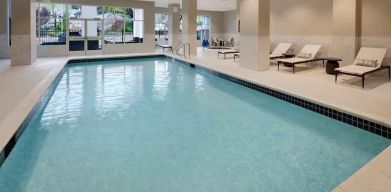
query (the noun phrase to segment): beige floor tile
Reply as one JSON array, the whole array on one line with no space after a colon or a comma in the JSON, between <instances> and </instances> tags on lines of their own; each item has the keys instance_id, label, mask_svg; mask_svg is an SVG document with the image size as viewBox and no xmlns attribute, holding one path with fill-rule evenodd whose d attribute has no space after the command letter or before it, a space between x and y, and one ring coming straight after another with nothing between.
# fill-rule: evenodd
<instances>
[{"instance_id":1,"label":"beige floor tile","mask_svg":"<svg viewBox=\"0 0 391 192\"><path fill-rule=\"evenodd\" d=\"M388 177L390 180L391 178L391 147L389 147L383 152L371 161L370 164L371 165Z\"/></svg>"},{"instance_id":2,"label":"beige floor tile","mask_svg":"<svg viewBox=\"0 0 391 192\"><path fill-rule=\"evenodd\" d=\"M338 187L331 192L345 192L342 188Z\"/></svg>"},{"instance_id":3,"label":"beige floor tile","mask_svg":"<svg viewBox=\"0 0 391 192\"><path fill-rule=\"evenodd\" d=\"M355 174L352 176L346 181L340 185L340 188L347 192L384 192L391 191L391 180L375 168L370 165L366 165Z\"/></svg>"}]
</instances>

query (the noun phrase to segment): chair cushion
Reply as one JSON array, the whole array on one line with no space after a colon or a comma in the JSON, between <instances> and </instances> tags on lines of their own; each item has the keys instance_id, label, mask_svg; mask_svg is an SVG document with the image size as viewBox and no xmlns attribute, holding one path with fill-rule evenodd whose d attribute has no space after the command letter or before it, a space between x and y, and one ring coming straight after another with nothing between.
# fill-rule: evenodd
<instances>
[{"instance_id":1,"label":"chair cushion","mask_svg":"<svg viewBox=\"0 0 391 192\"><path fill-rule=\"evenodd\" d=\"M306 53L300 52L297 56L297 58L310 59L312 57L312 53Z\"/></svg>"},{"instance_id":2,"label":"chair cushion","mask_svg":"<svg viewBox=\"0 0 391 192\"><path fill-rule=\"evenodd\" d=\"M369 67L377 67L378 63L377 60L365 59L357 59L357 63L356 61L355 65Z\"/></svg>"}]
</instances>

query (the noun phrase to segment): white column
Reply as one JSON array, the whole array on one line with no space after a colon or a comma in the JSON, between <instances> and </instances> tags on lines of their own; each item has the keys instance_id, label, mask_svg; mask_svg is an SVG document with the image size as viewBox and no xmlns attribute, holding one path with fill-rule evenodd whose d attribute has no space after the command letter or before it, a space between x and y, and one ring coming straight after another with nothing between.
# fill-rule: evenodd
<instances>
[{"instance_id":1,"label":"white column","mask_svg":"<svg viewBox=\"0 0 391 192\"><path fill-rule=\"evenodd\" d=\"M8 29L9 31L8 24L8 0L0 0L0 59L6 58L10 58L10 51L9 44Z\"/></svg>"},{"instance_id":2,"label":"white column","mask_svg":"<svg viewBox=\"0 0 391 192\"><path fill-rule=\"evenodd\" d=\"M196 22L197 14L197 0L182 0L182 39L183 43L189 43L191 47L191 54L196 56L197 52L197 43L196 34L197 26Z\"/></svg>"},{"instance_id":3,"label":"white column","mask_svg":"<svg viewBox=\"0 0 391 192\"><path fill-rule=\"evenodd\" d=\"M357 52L360 46L359 39L360 34L359 31L360 15L359 17L360 12L361 0L333 0L333 38L331 47L330 56L343 58L342 65L349 65L353 63Z\"/></svg>"},{"instance_id":4,"label":"white column","mask_svg":"<svg viewBox=\"0 0 391 192\"><path fill-rule=\"evenodd\" d=\"M240 15L240 66L254 70L261 71L268 70L270 66L270 0L241 0L239 3Z\"/></svg>"},{"instance_id":5,"label":"white column","mask_svg":"<svg viewBox=\"0 0 391 192\"><path fill-rule=\"evenodd\" d=\"M180 5L178 4L169 4L168 7L169 11L168 12L168 44L174 46L172 47L176 47L178 44L179 46L180 34L179 28L180 26Z\"/></svg>"},{"instance_id":6,"label":"white column","mask_svg":"<svg viewBox=\"0 0 391 192\"><path fill-rule=\"evenodd\" d=\"M36 39L36 25L35 0L12 0L12 37L11 60L11 65L27 65L32 64L36 61L37 55L36 48L37 50Z\"/></svg>"}]
</instances>

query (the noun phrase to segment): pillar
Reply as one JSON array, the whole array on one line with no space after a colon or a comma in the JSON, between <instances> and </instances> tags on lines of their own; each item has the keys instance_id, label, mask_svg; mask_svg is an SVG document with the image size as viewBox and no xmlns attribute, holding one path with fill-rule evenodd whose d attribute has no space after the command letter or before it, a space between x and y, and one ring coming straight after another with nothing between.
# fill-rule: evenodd
<instances>
[{"instance_id":1,"label":"pillar","mask_svg":"<svg viewBox=\"0 0 391 192\"><path fill-rule=\"evenodd\" d=\"M8 34L9 29L8 20L8 0L0 0L0 59L10 58L9 35Z\"/></svg>"},{"instance_id":2,"label":"pillar","mask_svg":"<svg viewBox=\"0 0 391 192\"><path fill-rule=\"evenodd\" d=\"M182 39L183 43L189 43L191 48L191 54L196 56L197 52L197 42L196 35L197 25L196 21L197 15L197 0L182 0Z\"/></svg>"},{"instance_id":3,"label":"pillar","mask_svg":"<svg viewBox=\"0 0 391 192\"><path fill-rule=\"evenodd\" d=\"M344 60L340 63L343 65L348 65L353 64L355 58L359 48L360 48L360 42L359 44L360 36L361 10L361 0L333 0L333 36L331 48L331 56L335 57L339 57Z\"/></svg>"},{"instance_id":4,"label":"pillar","mask_svg":"<svg viewBox=\"0 0 391 192\"><path fill-rule=\"evenodd\" d=\"M26 65L33 64L36 60L37 56L36 47L36 31L35 0L12 0L12 37L11 60L11 65Z\"/></svg>"},{"instance_id":5,"label":"pillar","mask_svg":"<svg viewBox=\"0 0 391 192\"><path fill-rule=\"evenodd\" d=\"M270 66L270 0L240 0L239 2L240 16L240 66L246 68L254 70L261 71L268 70Z\"/></svg>"},{"instance_id":6,"label":"pillar","mask_svg":"<svg viewBox=\"0 0 391 192\"><path fill-rule=\"evenodd\" d=\"M180 35L180 5L178 4L169 4L168 7L169 10L168 15L168 44L174 46L172 47L177 47L175 46L179 45Z\"/></svg>"}]
</instances>

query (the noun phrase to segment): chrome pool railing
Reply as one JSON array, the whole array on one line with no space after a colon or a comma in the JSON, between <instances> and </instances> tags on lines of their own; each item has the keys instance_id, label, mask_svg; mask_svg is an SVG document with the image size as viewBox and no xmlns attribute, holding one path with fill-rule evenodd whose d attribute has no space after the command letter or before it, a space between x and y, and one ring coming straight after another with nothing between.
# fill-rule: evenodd
<instances>
[{"instance_id":1,"label":"chrome pool railing","mask_svg":"<svg viewBox=\"0 0 391 192\"><path fill-rule=\"evenodd\" d=\"M174 51L175 49L175 54L179 56L184 56L185 59L190 59L191 51L191 47L190 43L183 43L173 48L173 53L174 55ZM183 53L180 53L181 49ZM187 54L188 52L188 56L187 58ZM187 50L189 51L186 51Z\"/></svg>"}]
</instances>

